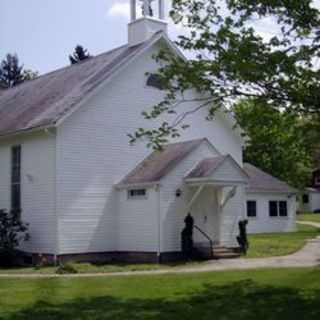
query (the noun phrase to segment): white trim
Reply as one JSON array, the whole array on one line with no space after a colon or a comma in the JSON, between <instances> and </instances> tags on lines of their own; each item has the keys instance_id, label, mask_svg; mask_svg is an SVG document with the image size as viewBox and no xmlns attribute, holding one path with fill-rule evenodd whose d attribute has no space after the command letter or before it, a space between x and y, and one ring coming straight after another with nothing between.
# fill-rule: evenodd
<instances>
[{"instance_id":1,"label":"white trim","mask_svg":"<svg viewBox=\"0 0 320 320\"><path fill-rule=\"evenodd\" d=\"M0 135L0 140L14 137L21 135L28 134L26 133L31 133L43 130L54 129L56 128L56 126L55 124L51 124L49 125L41 126L28 129L21 129L21 130L6 134L2 135Z\"/></svg>"},{"instance_id":2,"label":"white trim","mask_svg":"<svg viewBox=\"0 0 320 320\"><path fill-rule=\"evenodd\" d=\"M248 188L244 191L247 193L271 193L280 194L284 194L288 196L292 195L296 195L298 192L298 191L294 189L291 191L287 191L271 190L256 189L252 189Z\"/></svg>"},{"instance_id":3,"label":"white trim","mask_svg":"<svg viewBox=\"0 0 320 320\"><path fill-rule=\"evenodd\" d=\"M119 189L130 189L140 187L148 187L153 186L160 185L159 181L154 181L156 182L144 182L140 183L122 184L118 184L114 185L114 188Z\"/></svg>"}]
</instances>

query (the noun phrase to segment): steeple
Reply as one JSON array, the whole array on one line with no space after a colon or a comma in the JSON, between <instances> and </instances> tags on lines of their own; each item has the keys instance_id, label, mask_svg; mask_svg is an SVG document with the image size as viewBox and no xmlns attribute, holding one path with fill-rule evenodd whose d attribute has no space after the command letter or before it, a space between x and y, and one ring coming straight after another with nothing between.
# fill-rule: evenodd
<instances>
[{"instance_id":1,"label":"steeple","mask_svg":"<svg viewBox=\"0 0 320 320\"><path fill-rule=\"evenodd\" d=\"M154 34L159 31L167 32L167 24L164 20L164 0L130 0L131 20L128 26L128 37L129 45L133 46L146 41ZM142 17L137 19L137 14L138 10L141 10ZM158 6L153 5L157 1Z\"/></svg>"}]
</instances>

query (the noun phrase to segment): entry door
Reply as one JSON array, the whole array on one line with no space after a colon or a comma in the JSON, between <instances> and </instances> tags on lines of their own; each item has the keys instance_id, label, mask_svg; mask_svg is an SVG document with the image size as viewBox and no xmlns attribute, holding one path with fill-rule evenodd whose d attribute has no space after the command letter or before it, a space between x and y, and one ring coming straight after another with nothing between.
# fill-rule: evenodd
<instances>
[{"instance_id":1,"label":"entry door","mask_svg":"<svg viewBox=\"0 0 320 320\"><path fill-rule=\"evenodd\" d=\"M219 243L219 225L220 221L218 213L217 196L217 191L211 187L207 187L203 189L192 207L192 214L195 221L195 225L205 232L215 243ZM198 231L194 229L194 239L195 243L208 243L208 240Z\"/></svg>"}]
</instances>

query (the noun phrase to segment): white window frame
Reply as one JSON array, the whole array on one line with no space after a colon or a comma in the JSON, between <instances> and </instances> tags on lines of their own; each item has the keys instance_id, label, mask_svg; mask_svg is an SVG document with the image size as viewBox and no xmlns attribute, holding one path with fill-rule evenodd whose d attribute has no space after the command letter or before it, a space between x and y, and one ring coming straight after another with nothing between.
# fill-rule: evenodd
<instances>
[{"instance_id":1,"label":"white window frame","mask_svg":"<svg viewBox=\"0 0 320 320\"><path fill-rule=\"evenodd\" d=\"M258 217L258 213L257 200L252 199L248 199L246 202L246 217L249 219L257 219ZM248 213L248 202L255 202L255 211L256 215L254 216L249 216Z\"/></svg>"},{"instance_id":2,"label":"white window frame","mask_svg":"<svg viewBox=\"0 0 320 320\"><path fill-rule=\"evenodd\" d=\"M287 200L268 200L268 217L271 219L288 219L289 217L289 204ZM277 215L275 216L270 216L270 202L276 202L277 204ZM286 203L287 215L285 216L281 216L280 213L280 202L284 202Z\"/></svg>"}]
</instances>

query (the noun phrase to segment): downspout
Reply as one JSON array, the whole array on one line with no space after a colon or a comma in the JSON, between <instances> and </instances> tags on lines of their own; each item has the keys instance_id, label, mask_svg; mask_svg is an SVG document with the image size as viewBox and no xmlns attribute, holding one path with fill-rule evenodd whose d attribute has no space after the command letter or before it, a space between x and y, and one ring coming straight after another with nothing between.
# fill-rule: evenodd
<instances>
[{"instance_id":1,"label":"downspout","mask_svg":"<svg viewBox=\"0 0 320 320\"><path fill-rule=\"evenodd\" d=\"M162 237L161 218L161 212L160 199L161 201L160 192L160 185L158 184L156 185L157 195L157 219L158 239L157 258L157 262L160 263L161 263L161 250Z\"/></svg>"}]
</instances>

